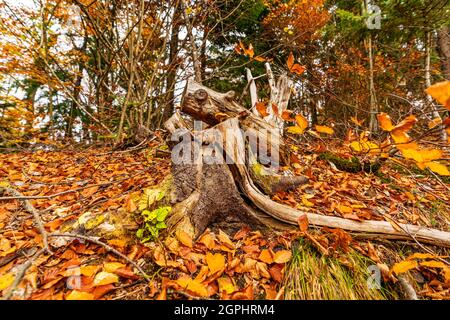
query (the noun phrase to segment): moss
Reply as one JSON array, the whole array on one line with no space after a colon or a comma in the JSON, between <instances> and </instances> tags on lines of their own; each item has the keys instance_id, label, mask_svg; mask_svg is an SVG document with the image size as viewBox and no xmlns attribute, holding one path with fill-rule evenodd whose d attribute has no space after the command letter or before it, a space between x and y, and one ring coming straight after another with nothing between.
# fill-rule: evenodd
<instances>
[{"instance_id":1,"label":"moss","mask_svg":"<svg viewBox=\"0 0 450 320\"><path fill-rule=\"evenodd\" d=\"M330 152L324 152L319 155L318 160L325 160L329 161L335 165L339 170L348 172L353 173L357 173L363 171L369 173L377 173L381 167L381 163L379 162L372 163L366 162L361 163L357 157L352 157L350 160L342 158Z\"/></svg>"},{"instance_id":2,"label":"moss","mask_svg":"<svg viewBox=\"0 0 450 320\"><path fill-rule=\"evenodd\" d=\"M105 218L106 217L102 214L98 214L100 215L97 215L85 222L84 226L86 230L91 230L95 228L104 222Z\"/></svg>"},{"instance_id":3,"label":"moss","mask_svg":"<svg viewBox=\"0 0 450 320\"><path fill-rule=\"evenodd\" d=\"M267 194L272 194L274 189L275 185L279 184L281 179L280 176L271 174L266 170L264 166L256 162L250 166L250 174L253 181Z\"/></svg>"}]
</instances>

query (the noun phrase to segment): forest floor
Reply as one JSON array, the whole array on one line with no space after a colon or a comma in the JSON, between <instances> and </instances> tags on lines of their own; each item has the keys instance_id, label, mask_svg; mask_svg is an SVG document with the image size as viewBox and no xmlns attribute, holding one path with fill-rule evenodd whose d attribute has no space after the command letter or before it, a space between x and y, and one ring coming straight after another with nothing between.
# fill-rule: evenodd
<instances>
[{"instance_id":1,"label":"forest floor","mask_svg":"<svg viewBox=\"0 0 450 320\"><path fill-rule=\"evenodd\" d=\"M162 145L154 140L144 150L111 152L109 148L94 148L79 150L17 152L0 155L0 198L0 213L0 295L14 299L300 299L393 299L414 298L414 294L423 299L450 299L450 284L449 251L443 248L420 244L413 241L389 241L385 239L360 239L342 230L324 228L265 234L246 227L231 235L217 229L207 230L196 242L183 233L161 235L143 244L135 235L143 222L138 200L146 192L163 181L170 171L170 159L155 157L155 150ZM393 223L408 223L450 231L450 195L448 182L432 174L393 160L386 160L379 175L342 172L326 160L319 160L317 150L305 148L297 152L297 163L289 170L309 176L310 182L290 192L280 192L273 196L273 200L311 212L357 220L385 220ZM35 209L43 223L52 252L41 251L43 244L43 233L28 205ZM32 199L19 199L18 194L11 194L11 188ZM333 151L344 157L350 156L337 146ZM68 237L67 233L81 235L85 238ZM21 278L24 266L28 267Z\"/></svg>"}]
</instances>

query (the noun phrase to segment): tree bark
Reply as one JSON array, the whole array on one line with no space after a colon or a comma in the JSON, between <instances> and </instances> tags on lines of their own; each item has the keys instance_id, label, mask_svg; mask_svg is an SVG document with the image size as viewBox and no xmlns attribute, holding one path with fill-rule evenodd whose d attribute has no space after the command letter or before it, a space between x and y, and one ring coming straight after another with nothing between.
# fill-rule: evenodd
<instances>
[{"instance_id":1,"label":"tree bark","mask_svg":"<svg viewBox=\"0 0 450 320\"><path fill-rule=\"evenodd\" d=\"M450 80L450 26L446 26L442 27L438 32L438 42L437 40L438 48L439 55L441 59L441 60L443 75L445 79Z\"/></svg>"}]
</instances>

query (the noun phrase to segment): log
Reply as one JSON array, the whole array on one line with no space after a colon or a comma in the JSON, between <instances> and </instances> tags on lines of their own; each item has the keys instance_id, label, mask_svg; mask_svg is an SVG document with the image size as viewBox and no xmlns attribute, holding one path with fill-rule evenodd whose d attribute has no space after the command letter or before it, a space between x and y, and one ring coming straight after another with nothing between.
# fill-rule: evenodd
<instances>
[{"instance_id":1,"label":"log","mask_svg":"<svg viewBox=\"0 0 450 320\"><path fill-rule=\"evenodd\" d=\"M248 164L247 153L253 150L252 146L248 145L242 129L253 130L260 128L266 128L268 124L255 116L232 100L231 94L221 94L190 81L186 88L181 110L195 118L203 121L213 127L197 132L190 132L193 140L203 138L200 157L204 156L202 152L210 156L214 153L216 161L222 159L223 163L212 165L205 165L201 162L174 165L174 192L177 196L173 198L175 202L182 203L188 199L196 198L184 213L192 223L195 235L199 235L210 223L218 221L243 221L248 224L264 225L270 228L282 229L296 227L298 219L306 215L311 226L337 228L359 233L359 237L369 234L371 238L377 234L380 238L399 239L403 240L406 238L425 243L450 247L450 233L434 229L408 224L399 224L394 227L391 223L383 221L357 221L306 212L272 201L254 182ZM226 114L226 118L217 119L217 113Z\"/></svg>"}]
</instances>

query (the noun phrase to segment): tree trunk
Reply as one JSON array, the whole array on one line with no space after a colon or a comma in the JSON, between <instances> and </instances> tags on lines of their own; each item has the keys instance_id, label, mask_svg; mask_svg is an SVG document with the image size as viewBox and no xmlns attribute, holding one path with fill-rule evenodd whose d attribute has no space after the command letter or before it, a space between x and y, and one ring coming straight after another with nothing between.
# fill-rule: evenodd
<instances>
[{"instance_id":1,"label":"tree trunk","mask_svg":"<svg viewBox=\"0 0 450 320\"><path fill-rule=\"evenodd\" d=\"M205 87L194 81L189 81L182 102L181 110L196 119L201 120L212 127L201 130L190 131L192 125L186 124L186 120L176 113L166 124L166 128L173 134L172 138L177 142L181 137L183 141L172 148L173 176L170 197L170 202L173 207L173 212L168 222L172 228L181 228L195 236L200 235L210 224L222 222L226 226L245 223L254 226L264 226L277 229L296 228L299 219L307 217L310 225L337 228L360 233L360 237L367 233L371 238L375 234L379 237L385 237L391 239L414 239L421 242L437 244L450 247L450 233L418 226L399 224L394 228L389 222L375 221L366 221L360 222L339 218L304 212L273 201L264 192L263 183L254 180L250 168L252 163L247 159L248 153L252 154L254 149L249 138L257 130L262 130L272 126L235 102L229 94L221 94ZM307 182L306 177L295 177L299 180L292 184L286 183L279 184L283 190ZM280 176L269 170L269 180L283 180L284 176ZM255 154L256 159L261 160L260 154ZM280 137L280 148L284 145Z\"/></svg>"},{"instance_id":2,"label":"tree trunk","mask_svg":"<svg viewBox=\"0 0 450 320\"><path fill-rule=\"evenodd\" d=\"M443 74L445 79L450 80L450 26L446 26L442 27L438 32L438 50L441 61Z\"/></svg>"}]
</instances>

